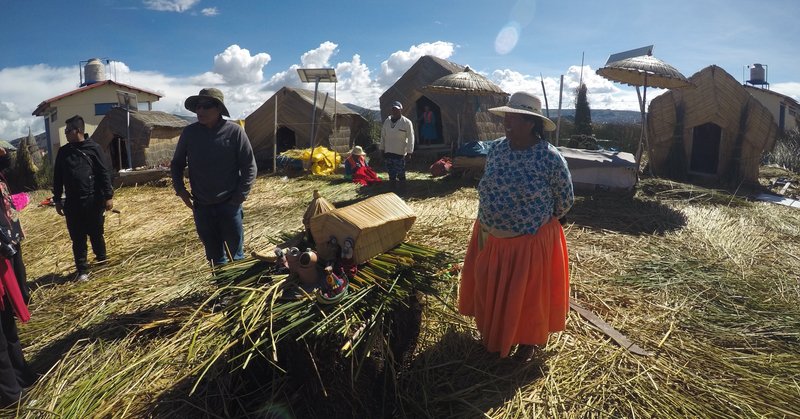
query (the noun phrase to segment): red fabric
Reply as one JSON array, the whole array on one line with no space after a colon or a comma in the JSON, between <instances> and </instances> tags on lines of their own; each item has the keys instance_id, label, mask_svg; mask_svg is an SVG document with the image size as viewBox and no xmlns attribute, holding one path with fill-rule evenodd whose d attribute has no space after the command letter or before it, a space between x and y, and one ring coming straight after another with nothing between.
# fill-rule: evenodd
<instances>
[{"instance_id":1,"label":"red fabric","mask_svg":"<svg viewBox=\"0 0 800 419\"><path fill-rule=\"evenodd\" d=\"M345 164L349 172L355 172L358 167L367 165L365 159L363 155L356 155L352 154L345 160Z\"/></svg>"},{"instance_id":2,"label":"red fabric","mask_svg":"<svg viewBox=\"0 0 800 419\"><path fill-rule=\"evenodd\" d=\"M432 111L428 111L423 113L423 121L426 123L432 123L433 121L433 113Z\"/></svg>"},{"instance_id":3,"label":"red fabric","mask_svg":"<svg viewBox=\"0 0 800 419\"><path fill-rule=\"evenodd\" d=\"M363 186L367 186L372 184L381 182L381 180L373 169L367 166L363 166L356 169L352 177L353 183L357 183Z\"/></svg>"},{"instance_id":4,"label":"red fabric","mask_svg":"<svg viewBox=\"0 0 800 419\"><path fill-rule=\"evenodd\" d=\"M17 279L15 275L9 259L3 258L0 262L0 309L5 309L2 297L7 294L13 309L20 321L24 323L30 319L30 314L22 296Z\"/></svg>"},{"instance_id":5,"label":"red fabric","mask_svg":"<svg viewBox=\"0 0 800 419\"><path fill-rule=\"evenodd\" d=\"M435 177L442 176L446 175L450 171L452 167L452 163L448 157L443 157L431 165L429 170L430 170L431 175Z\"/></svg>"}]
</instances>

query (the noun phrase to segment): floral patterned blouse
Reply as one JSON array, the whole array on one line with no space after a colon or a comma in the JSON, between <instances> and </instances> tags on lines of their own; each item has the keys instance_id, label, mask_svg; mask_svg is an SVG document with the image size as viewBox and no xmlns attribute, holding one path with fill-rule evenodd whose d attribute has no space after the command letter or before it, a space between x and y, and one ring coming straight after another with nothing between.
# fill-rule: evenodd
<instances>
[{"instance_id":1,"label":"floral patterned blouse","mask_svg":"<svg viewBox=\"0 0 800 419\"><path fill-rule=\"evenodd\" d=\"M480 204L478 218L481 224L493 228L523 234L533 234L552 217L560 218L565 215L574 203L574 192L570 174L565 160L555 147L543 140L526 150L512 150L506 137L489 143L489 148L484 174L478 186Z\"/></svg>"}]
</instances>

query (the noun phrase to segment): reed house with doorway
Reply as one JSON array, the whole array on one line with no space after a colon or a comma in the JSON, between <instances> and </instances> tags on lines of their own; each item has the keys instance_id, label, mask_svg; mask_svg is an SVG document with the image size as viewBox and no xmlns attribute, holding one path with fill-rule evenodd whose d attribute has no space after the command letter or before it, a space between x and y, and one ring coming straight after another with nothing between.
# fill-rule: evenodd
<instances>
[{"instance_id":1,"label":"reed house with doorway","mask_svg":"<svg viewBox=\"0 0 800 419\"><path fill-rule=\"evenodd\" d=\"M693 75L689 80L694 84L695 88L672 90L654 99L648 109L648 134L651 152L649 163L655 175L680 180L726 184L756 183L763 154L774 146L777 127L771 112L748 92L736 79L719 67L712 65Z\"/></svg>"}]
</instances>

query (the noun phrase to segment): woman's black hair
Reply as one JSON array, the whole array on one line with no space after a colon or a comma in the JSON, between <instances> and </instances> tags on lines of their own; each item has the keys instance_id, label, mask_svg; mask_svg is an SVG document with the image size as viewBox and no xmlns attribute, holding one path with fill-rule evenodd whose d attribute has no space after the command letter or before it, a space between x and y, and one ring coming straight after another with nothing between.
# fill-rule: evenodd
<instances>
[{"instance_id":1,"label":"woman's black hair","mask_svg":"<svg viewBox=\"0 0 800 419\"><path fill-rule=\"evenodd\" d=\"M534 124L531 130L531 134L532 134L538 138L544 138L544 120L538 116L526 114L523 114L523 117Z\"/></svg>"}]
</instances>

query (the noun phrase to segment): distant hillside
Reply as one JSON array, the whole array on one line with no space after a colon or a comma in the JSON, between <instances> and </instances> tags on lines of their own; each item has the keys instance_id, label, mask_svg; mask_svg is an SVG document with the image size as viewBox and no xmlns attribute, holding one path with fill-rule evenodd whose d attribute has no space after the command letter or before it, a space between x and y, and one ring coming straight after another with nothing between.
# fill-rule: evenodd
<instances>
[{"instance_id":1,"label":"distant hillside","mask_svg":"<svg viewBox=\"0 0 800 419\"><path fill-rule=\"evenodd\" d=\"M636 111L597 109L591 109L592 123L601 124L610 123L633 124L641 122L641 114ZM374 121L380 121L380 111L361 107L357 105L347 103L346 106L364 116L368 116ZM561 113L562 117L573 122L575 109L562 109ZM557 118L557 110L550 110L550 118L554 120Z\"/></svg>"},{"instance_id":2,"label":"distant hillside","mask_svg":"<svg viewBox=\"0 0 800 419\"><path fill-rule=\"evenodd\" d=\"M641 123L641 114L636 111L617 110L597 109L591 109L591 115L592 123L596 124L617 123L624 124ZM574 121L575 109L562 109L561 112L562 117L571 121ZM550 119L556 120L557 115L557 110L550 110Z\"/></svg>"},{"instance_id":3,"label":"distant hillside","mask_svg":"<svg viewBox=\"0 0 800 419\"><path fill-rule=\"evenodd\" d=\"M367 120L376 121L380 121L381 119L380 111L361 107L360 106L348 103L345 103L346 106L365 117Z\"/></svg>"},{"instance_id":4,"label":"distant hillside","mask_svg":"<svg viewBox=\"0 0 800 419\"><path fill-rule=\"evenodd\" d=\"M35 140L38 147L42 150L47 151L47 140L46 133L42 131L42 133L34 135ZM18 147L21 140L28 137L28 135L26 135L9 141L14 147Z\"/></svg>"}]
</instances>

